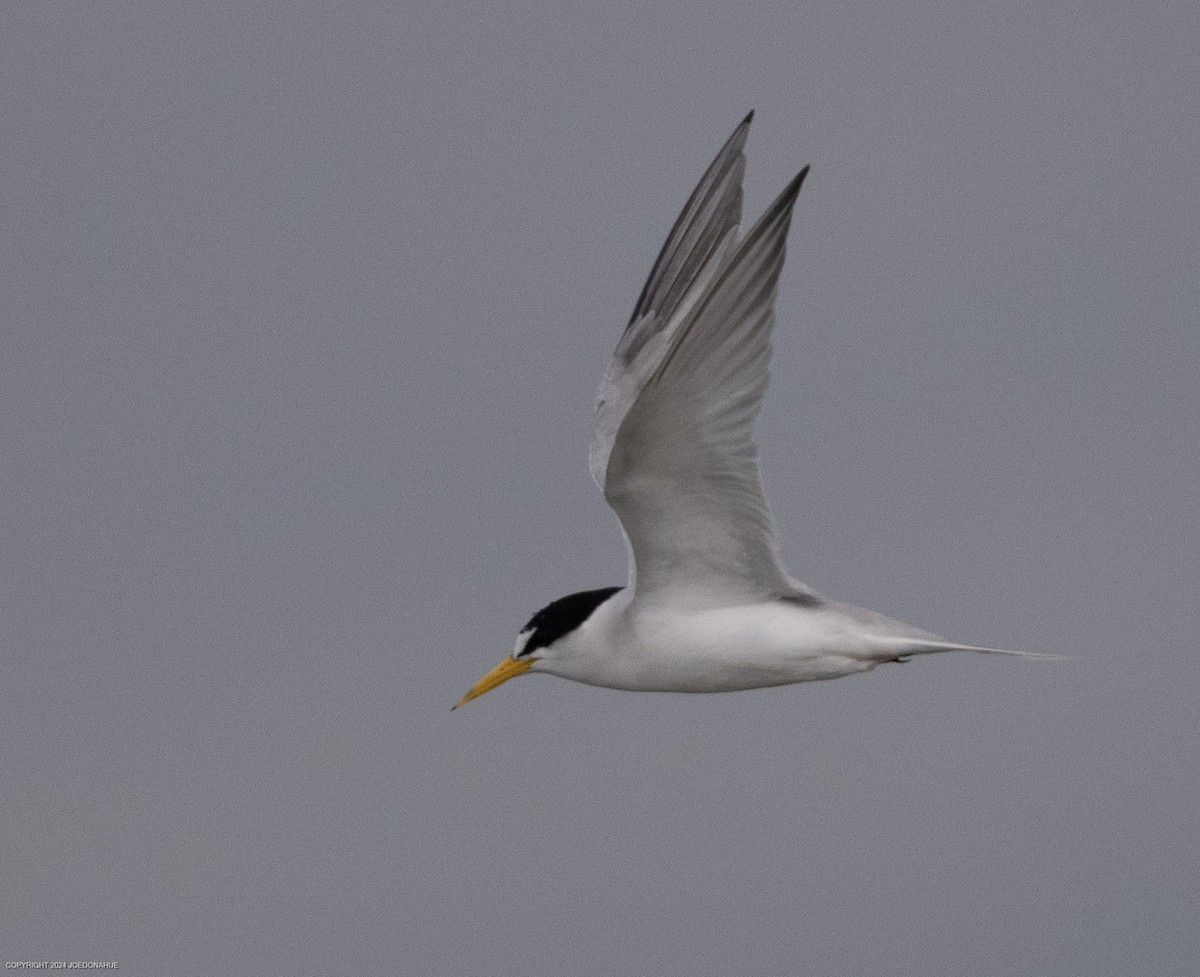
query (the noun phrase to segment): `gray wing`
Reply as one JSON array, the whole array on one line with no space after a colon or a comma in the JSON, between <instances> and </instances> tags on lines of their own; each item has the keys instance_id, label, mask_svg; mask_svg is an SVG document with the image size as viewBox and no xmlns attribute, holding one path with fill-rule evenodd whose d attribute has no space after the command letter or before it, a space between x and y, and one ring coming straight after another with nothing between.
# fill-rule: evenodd
<instances>
[{"instance_id":1,"label":"gray wing","mask_svg":"<svg viewBox=\"0 0 1200 977\"><path fill-rule=\"evenodd\" d=\"M750 113L735 130L696 186L675 223L642 290L598 393L594 435L589 454L589 469L600 490L606 490L606 474L617 431L644 384L660 363L670 338L733 247L741 218L744 147L754 112Z\"/></svg>"},{"instance_id":2,"label":"gray wing","mask_svg":"<svg viewBox=\"0 0 1200 977\"><path fill-rule=\"evenodd\" d=\"M717 253L717 267L709 271L696 296L678 308L658 334L666 334L649 370L633 375L637 391L621 416L600 472L605 496L622 522L631 550L631 577L639 598L757 600L773 596L815 598L811 591L789 577L779 557L773 521L763 494L752 430L768 383L773 308L792 210L807 168L795 178L741 243ZM622 369L617 358L610 374Z\"/></svg>"}]
</instances>

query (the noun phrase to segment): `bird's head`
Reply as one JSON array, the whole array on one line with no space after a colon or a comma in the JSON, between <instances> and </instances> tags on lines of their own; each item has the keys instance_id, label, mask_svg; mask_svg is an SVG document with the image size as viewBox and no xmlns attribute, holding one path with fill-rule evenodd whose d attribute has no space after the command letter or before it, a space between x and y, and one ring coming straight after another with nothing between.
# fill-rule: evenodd
<instances>
[{"instance_id":1,"label":"bird's head","mask_svg":"<svg viewBox=\"0 0 1200 977\"><path fill-rule=\"evenodd\" d=\"M452 709L457 708L519 675L538 670L538 663L547 660L552 661L564 651L566 638L577 630L597 608L623 588L612 587L572 594L554 601L536 613L519 633L513 653L482 678Z\"/></svg>"}]
</instances>

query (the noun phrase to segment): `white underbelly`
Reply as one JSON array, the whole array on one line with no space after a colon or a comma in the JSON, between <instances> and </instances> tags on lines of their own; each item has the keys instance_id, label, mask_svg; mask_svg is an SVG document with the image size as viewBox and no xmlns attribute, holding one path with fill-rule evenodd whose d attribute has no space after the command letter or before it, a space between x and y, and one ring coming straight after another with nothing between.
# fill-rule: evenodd
<instances>
[{"instance_id":1,"label":"white underbelly","mask_svg":"<svg viewBox=\"0 0 1200 977\"><path fill-rule=\"evenodd\" d=\"M567 669L547 669L577 681L614 688L690 692L720 692L836 678L872 669L881 661L868 640L847 630L837 618L796 608L783 602L685 613L664 610L627 614L607 633L592 654L577 660Z\"/></svg>"}]
</instances>

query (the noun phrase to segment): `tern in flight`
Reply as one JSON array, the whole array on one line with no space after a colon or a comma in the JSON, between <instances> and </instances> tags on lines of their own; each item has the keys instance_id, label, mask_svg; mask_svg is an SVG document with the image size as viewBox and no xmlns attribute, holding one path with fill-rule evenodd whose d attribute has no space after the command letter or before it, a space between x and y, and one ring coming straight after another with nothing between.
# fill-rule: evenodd
<instances>
[{"instance_id":1,"label":"tern in flight","mask_svg":"<svg viewBox=\"0 0 1200 977\"><path fill-rule=\"evenodd\" d=\"M955 643L869 610L828 599L791 577L781 561L774 522L763 493L753 429L767 386L775 299L793 207L808 169L801 170L748 233L739 237L745 143L753 112L734 132L696 186L659 254L599 389L589 461L591 474L622 524L629 551L628 584L570 594L537 611L520 633L513 652L464 695L454 709L521 674L545 673L596 686L644 691L721 692L841 677L924 654L958 651L1040 658L1048 656Z\"/></svg>"}]
</instances>

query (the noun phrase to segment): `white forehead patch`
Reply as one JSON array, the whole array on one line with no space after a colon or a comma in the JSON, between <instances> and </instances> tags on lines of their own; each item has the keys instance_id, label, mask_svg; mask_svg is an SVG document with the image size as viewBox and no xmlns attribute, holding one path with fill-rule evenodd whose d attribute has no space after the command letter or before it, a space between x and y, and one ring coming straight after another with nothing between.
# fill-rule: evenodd
<instances>
[{"instance_id":1,"label":"white forehead patch","mask_svg":"<svg viewBox=\"0 0 1200 977\"><path fill-rule=\"evenodd\" d=\"M533 636L533 629L529 628L520 633L516 641L512 657L517 658L521 656L529 642Z\"/></svg>"}]
</instances>

